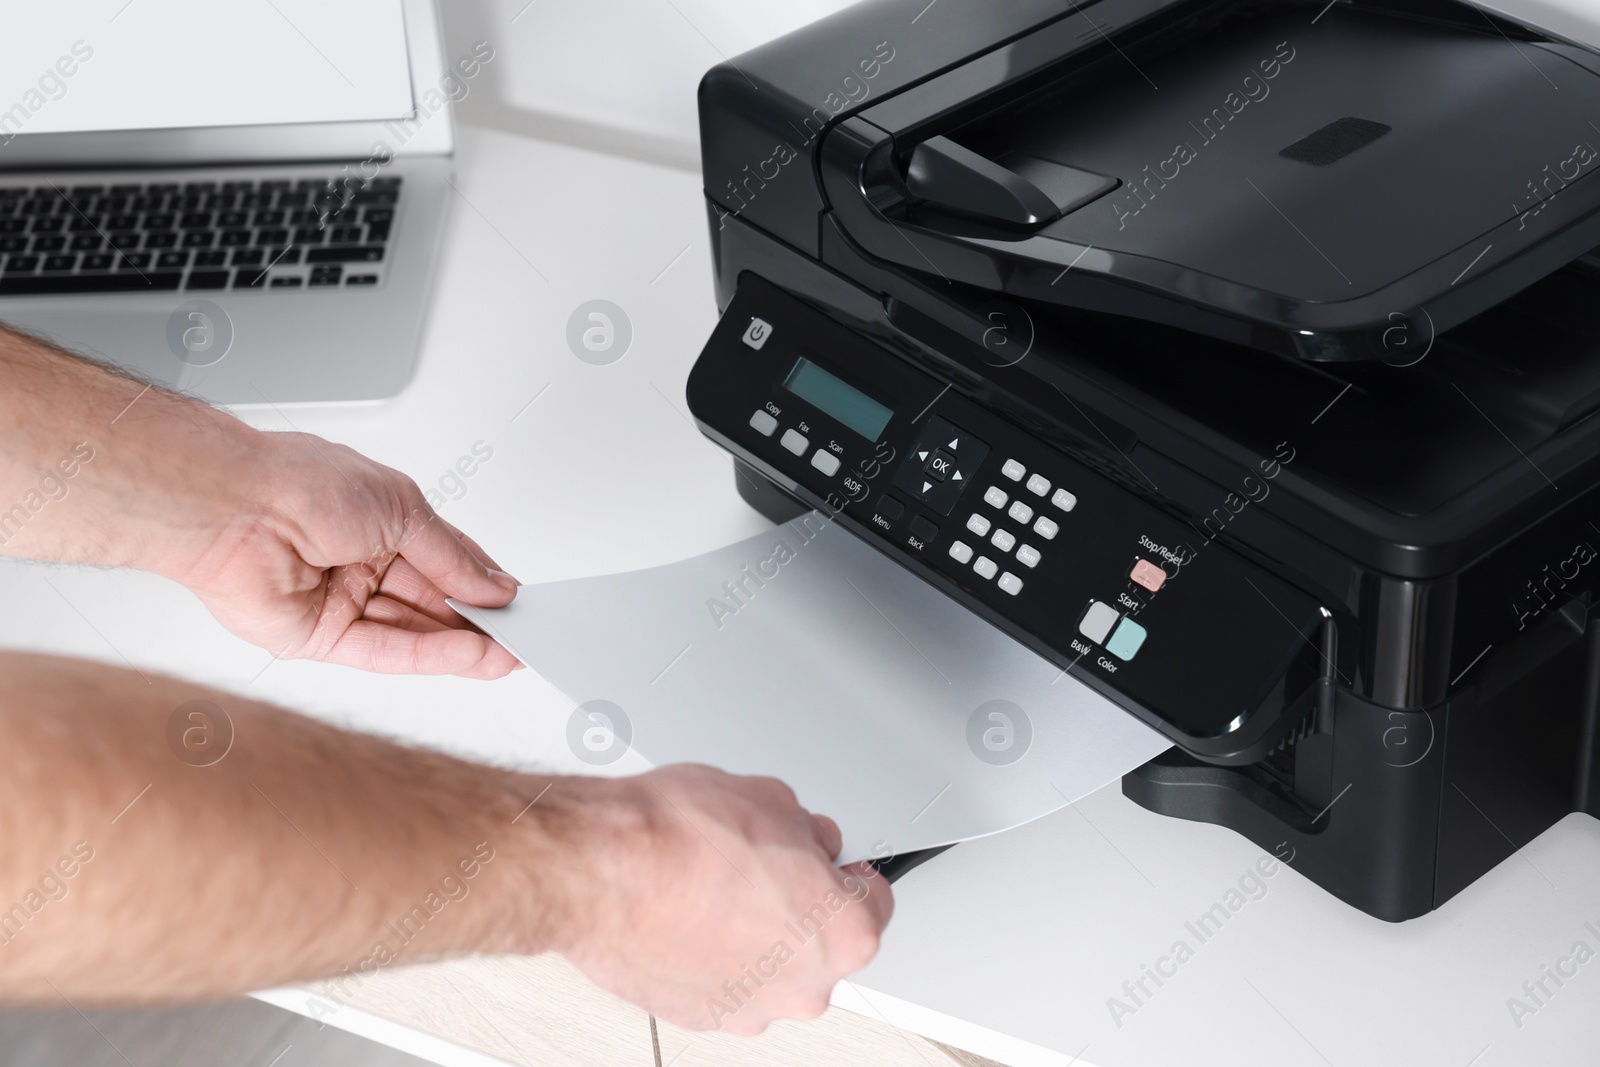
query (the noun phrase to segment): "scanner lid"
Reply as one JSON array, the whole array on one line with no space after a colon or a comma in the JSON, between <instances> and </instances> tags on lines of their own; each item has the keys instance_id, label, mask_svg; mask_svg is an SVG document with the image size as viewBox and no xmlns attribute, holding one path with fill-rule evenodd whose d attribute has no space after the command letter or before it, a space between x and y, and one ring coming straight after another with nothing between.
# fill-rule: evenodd
<instances>
[{"instance_id":1,"label":"scanner lid","mask_svg":"<svg viewBox=\"0 0 1600 1067\"><path fill-rule=\"evenodd\" d=\"M1233 0L1152 5L1145 0L1105 0L883 101L835 127L824 150L824 186L846 232L875 255L909 269L1034 300L1142 318L1301 359L1324 361L1389 357L1494 306L1600 243L1600 54L1457 0Z\"/></svg>"}]
</instances>

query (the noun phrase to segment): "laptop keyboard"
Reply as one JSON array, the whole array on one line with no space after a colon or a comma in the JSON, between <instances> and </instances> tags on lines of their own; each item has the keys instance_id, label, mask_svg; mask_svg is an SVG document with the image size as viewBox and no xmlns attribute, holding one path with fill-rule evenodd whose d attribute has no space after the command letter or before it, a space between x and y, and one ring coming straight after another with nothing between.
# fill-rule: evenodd
<instances>
[{"instance_id":1,"label":"laptop keyboard","mask_svg":"<svg viewBox=\"0 0 1600 1067\"><path fill-rule=\"evenodd\" d=\"M203 290L303 291L308 288L375 286L379 282L402 185L401 177L383 176L364 181L318 178L93 184L0 185L0 296L45 294Z\"/></svg>"}]
</instances>

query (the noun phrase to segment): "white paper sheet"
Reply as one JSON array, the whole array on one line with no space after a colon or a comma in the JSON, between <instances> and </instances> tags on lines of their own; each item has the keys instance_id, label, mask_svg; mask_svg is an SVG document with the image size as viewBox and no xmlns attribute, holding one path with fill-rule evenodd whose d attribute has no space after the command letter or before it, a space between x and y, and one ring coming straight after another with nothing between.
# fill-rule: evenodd
<instances>
[{"instance_id":1,"label":"white paper sheet","mask_svg":"<svg viewBox=\"0 0 1600 1067\"><path fill-rule=\"evenodd\" d=\"M1105 785L1169 747L1162 736L815 512L771 531L693 559L644 571L524 587L511 607L496 611L453 605L576 703L568 735L574 754L594 764L613 761L629 746L653 765L699 761L737 773L773 775L787 782L807 807L835 818L844 834L841 862L882 857L991 834L1040 817Z\"/></svg>"}]
</instances>

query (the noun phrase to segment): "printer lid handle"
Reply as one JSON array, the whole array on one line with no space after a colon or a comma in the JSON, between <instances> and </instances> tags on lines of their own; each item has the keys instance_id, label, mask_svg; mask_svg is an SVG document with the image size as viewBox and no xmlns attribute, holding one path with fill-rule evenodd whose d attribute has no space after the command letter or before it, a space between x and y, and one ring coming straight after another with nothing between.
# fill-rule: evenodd
<instances>
[{"instance_id":1,"label":"printer lid handle","mask_svg":"<svg viewBox=\"0 0 1600 1067\"><path fill-rule=\"evenodd\" d=\"M951 213L1011 227L1035 229L1096 199L1120 185L1117 179L1012 151L994 161L939 134L916 145L911 155L905 178L906 189L914 199Z\"/></svg>"},{"instance_id":2,"label":"printer lid handle","mask_svg":"<svg viewBox=\"0 0 1600 1067\"><path fill-rule=\"evenodd\" d=\"M1061 210L1040 188L1025 178L943 136L936 136L917 145L911 157L906 178L907 187L914 197L953 212L1017 226L1039 226L1058 217Z\"/></svg>"}]
</instances>

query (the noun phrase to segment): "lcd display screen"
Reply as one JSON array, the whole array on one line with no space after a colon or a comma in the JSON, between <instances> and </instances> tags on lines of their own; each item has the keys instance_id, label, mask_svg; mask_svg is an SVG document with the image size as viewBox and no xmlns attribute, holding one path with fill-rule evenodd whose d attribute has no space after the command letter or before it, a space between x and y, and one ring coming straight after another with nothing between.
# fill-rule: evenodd
<instances>
[{"instance_id":1,"label":"lcd display screen","mask_svg":"<svg viewBox=\"0 0 1600 1067\"><path fill-rule=\"evenodd\" d=\"M783 384L786 389L874 443L893 416L893 411L809 360L800 357Z\"/></svg>"}]
</instances>

